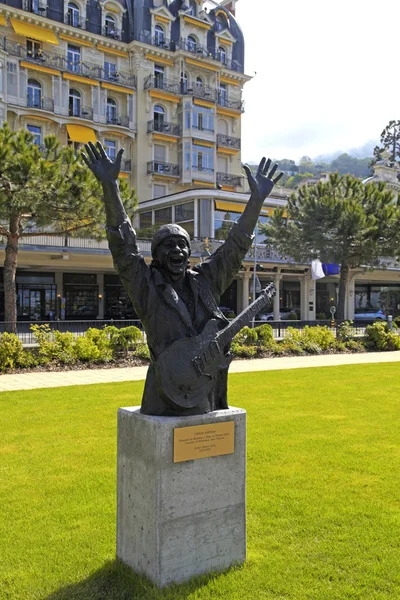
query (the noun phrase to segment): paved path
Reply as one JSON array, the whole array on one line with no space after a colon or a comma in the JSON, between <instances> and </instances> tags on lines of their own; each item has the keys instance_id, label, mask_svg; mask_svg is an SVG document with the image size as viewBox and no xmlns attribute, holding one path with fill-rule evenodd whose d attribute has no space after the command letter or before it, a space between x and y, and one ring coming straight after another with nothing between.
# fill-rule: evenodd
<instances>
[{"instance_id":1,"label":"paved path","mask_svg":"<svg viewBox=\"0 0 400 600\"><path fill-rule=\"evenodd\" d=\"M135 381L145 379L147 367L134 367L132 368L92 369L77 371L49 372L42 372L23 374L0 375L0 392L29 389L67 386L87 384L127 381ZM359 354L294 357L286 357L267 359L237 360L232 363L229 373L240 373L254 371L264 371L326 366L335 366L349 364L361 364L385 362L391 362L400 363L400 351L395 352L383 352Z\"/></svg>"}]
</instances>

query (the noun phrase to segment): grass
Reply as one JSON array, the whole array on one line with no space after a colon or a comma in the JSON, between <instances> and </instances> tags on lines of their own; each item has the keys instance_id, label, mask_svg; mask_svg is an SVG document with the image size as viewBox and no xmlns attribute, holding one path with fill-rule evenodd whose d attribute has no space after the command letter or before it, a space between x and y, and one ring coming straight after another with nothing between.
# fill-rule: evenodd
<instances>
[{"instance_id":1,"label":"grass","mask_svg":"<svg viewBox=\"0 0 400 600\"><path fill-rule=\"evenodd\" d=\"M248 471L247 478L248 558L245 565L160 591L144 578L136 576L115 560L115 505L116 411L119 406L138 404L144 383L125 383L0 393L0 600L239 600L400 599L400 434L399 417L400 395L400 370L397 364L379 364L231 375L230 380L230 403L248 410Z\"/></svg>"}]
</instances>

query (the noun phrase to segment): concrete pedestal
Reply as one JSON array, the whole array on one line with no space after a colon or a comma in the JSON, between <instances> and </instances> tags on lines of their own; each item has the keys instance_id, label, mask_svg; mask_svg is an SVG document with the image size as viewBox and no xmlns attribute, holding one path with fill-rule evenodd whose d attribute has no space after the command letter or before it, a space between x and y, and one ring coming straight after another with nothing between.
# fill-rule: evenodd
<instances>
[{"instance_id":1,"label":"concrete pedestal","mask_svg":"<svg viewBox=\"0 0 400 600\"><path fill-rule=\"evenodd\" d=\"M245 502L246 411L234 408L193 417L157 417L141 415L139 407L120 408L118 416L117 537L117 557L132 568L135 572L145 574L160 587L176 582L181 582L196 575L227 568L232 565L242 563L246 557ZM199 425L210 426L227 421L234 421L235 448L232 454L174 463L174 429Z\"/></svg>"}]
</instances>

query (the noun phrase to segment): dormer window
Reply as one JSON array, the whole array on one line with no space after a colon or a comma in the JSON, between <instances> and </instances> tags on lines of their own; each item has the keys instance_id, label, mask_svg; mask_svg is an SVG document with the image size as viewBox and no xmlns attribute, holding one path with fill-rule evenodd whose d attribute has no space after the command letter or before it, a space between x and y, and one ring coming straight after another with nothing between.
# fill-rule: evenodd
<instances>
[{"instance_id":1,"label":"dormer window","mask_svg":"<svg viewBox=\"0 0 400 600\"><path fill-rule=\"evenodd\" d=\"M226 55L226 51L224 47L220 46L218 49L218 60L225 64L226 64L227 57Z\"/></svg>"},{"instance_id":2,"label":"dormer window","mask_svg":"<svg viewBox=\"0 0 400 600\"><path fill-rule=\"evenodd\" d=\"M197 49L197 42L193 35L189 35L187 39L187 50L195 53Z\"/></svg>"},{"instance_id":3,"label":"dormer window","mask_svg":"<svg viewBox=\"0 0 400 600\"><path fill-rule=\"evenodd\" d=\"M157 46L163 46L165 41L164 32L163 28L160 25L156 25L155 28L154 44Z\"/></svg>"},{"instance_id":4,"label":"dormer window","mask_svg":"<svg viewBox=\"0 0 400 600\"><path fill-rule=\"evenodd\" d=\"M197 8L195 0L190 0L189 7L187 14L196 17L197 15Z\"/></svg>"},{"instance_id":5,"label":"dormer window","mask_svg":"<svg viewBox=\"0 0 400 600\"><path fill-rule=\"evenodd\" d=\"M108 37L116 39L120 39L120 33L116 25L116 21L114 17L111 15L107 15L105 16L104 25L104 35Z\"/></svg>"},{"instance_id":6,"label":"dormer window","mask_svg":"<svg viewBox=\"0 0 400 600\"><path fill-rule=\"evenodd\" d=\"M70 2L68 4L68 9L66 17L66 23L71 26L77 27L81 27L80 11L78 6L74 3Z\"/></svg>"},{"instance_id":7,"label":"dormer window","mask_svg":"<svg viewBox=\"0 0 400 600\"><path fill-rule=\"evenodd\" d=\"M218 14L216 18L216 27L217 31L221 31L227 28L227 23L226 19L222 14Z\"/></svg>"}]
</instances>

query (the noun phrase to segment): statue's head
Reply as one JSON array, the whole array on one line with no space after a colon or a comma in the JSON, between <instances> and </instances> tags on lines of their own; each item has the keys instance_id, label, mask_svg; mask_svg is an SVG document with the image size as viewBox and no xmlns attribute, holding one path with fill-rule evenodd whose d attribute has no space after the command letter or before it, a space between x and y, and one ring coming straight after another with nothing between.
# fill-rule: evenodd
<instances>
[{"instance_id":1,"label":"statue's head","mask_svg":"<svg viewBox=\"0 0 400 600\"><path fill-rule=\"evenodd\" d=\"M159 269L173 280L177 281L185 275L191 253L190 244L190 237L186 230L176 224L169 224L161 227L155 234L152 241L151 248L152 256Z\"/></svg>"}]
</instances>

